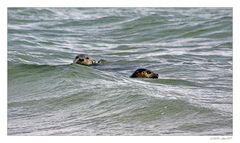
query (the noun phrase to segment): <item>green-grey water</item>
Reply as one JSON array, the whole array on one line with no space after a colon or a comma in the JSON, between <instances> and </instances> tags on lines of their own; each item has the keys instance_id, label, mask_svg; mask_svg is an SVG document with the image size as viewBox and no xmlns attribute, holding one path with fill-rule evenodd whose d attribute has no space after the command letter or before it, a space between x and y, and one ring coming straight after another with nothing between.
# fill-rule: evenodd
<instances>
[{"instance_id":1,"label":"green-grey water","mask_svg":"<svg viewBox=\"0 0 240 143\"><path fill-rule=\"evenodd\" d=\"M227 8L8 8L8 135L232 135L232 8ZM103 59L107 61L97 66L86 66L71 64L75 56L81 53L89 54L96 60ZM138 79L128 77L138 68L147 68L159 74L159 79Z\"/></svg>"}]
</instances>

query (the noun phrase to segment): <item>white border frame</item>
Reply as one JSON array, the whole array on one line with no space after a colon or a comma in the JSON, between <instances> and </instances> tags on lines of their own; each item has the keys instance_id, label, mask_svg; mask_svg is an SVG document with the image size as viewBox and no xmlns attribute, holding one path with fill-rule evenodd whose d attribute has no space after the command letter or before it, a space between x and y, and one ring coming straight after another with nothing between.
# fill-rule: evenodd
<instances>
[{"instance_id":1,"label":"white border frame","mask_svg":"<svg viewBox=\"0 0 240 143\"><path fill-rule=\"evenodd\" d=\"M240 28L240 1L238 0L82 0L78 1L74 0L58 0L54 1L46 0L42 0L38 1L34 0L1 0L0 11L0 16L1 20L0 25L1 29L0 32L0 63L1 67L0 80L1 93L0 98L0 135L1 141L10 142L22 142L26 143L39 142L95 142L144 142L152 141L171 142L201 142L234 142L239 141L240 126L239 122L240 120L239 115L240 105L239 101L240 93L240 89L239 85L240 75L239 68L240 70L240 55L239 57L240 49L240 32L239 34ZM232 7L233 9L233 136L215 136L170 136L148 137L138 137L140 136L132 137L79 137L37 137L31 136L17 137L7 136L7 8L10 7Z\"/></svg>"}]
</instances>

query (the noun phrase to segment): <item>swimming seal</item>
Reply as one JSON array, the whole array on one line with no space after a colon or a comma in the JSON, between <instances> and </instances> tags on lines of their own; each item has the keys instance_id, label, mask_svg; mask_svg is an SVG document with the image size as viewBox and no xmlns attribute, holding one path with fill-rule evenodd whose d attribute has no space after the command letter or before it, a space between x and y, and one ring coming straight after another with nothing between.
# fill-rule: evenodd
<instances>
[{"instance_id":1,"label":"swimming seal","mask_svg":"<svg viewBox=\"0 0 240 143\"><path fill-rule=\"evenodd\" d=\"M86 54L78 54L73 61L74 64L78 64L90 66L91 65L96 65L100 63L104 62L106 61L102 59L98 61L92 60L94 59L90 56Z\"/></svg>"},{"instance_id":2,"label":"swimming seal","mask_svg":"<svg viewBox=\"0 0 240 143\"><path fill-rule=\"evenodd\" d=\"M155 73L147 69L141 68L139 69L138 69L129 77L134 78L158 78L158 74Z\"/></svg>"}]
</instances>

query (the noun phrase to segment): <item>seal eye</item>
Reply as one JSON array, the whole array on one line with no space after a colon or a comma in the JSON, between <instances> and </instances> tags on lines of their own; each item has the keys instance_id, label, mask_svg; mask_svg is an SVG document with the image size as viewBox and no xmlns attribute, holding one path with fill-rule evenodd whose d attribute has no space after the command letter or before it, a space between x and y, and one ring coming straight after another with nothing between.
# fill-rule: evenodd
<instances>
[{"instance_id":1,"label":"seal eye","mask_svg":"<svg viewBox=\"0 0 240 143\"><path fill-rule=\"evenodd\" d=\"M151 74L151 72L149 71L147 71L147 74Z\"/></svg>"},{"instance_id":2,"label":"seal eye","mask_svg":"<svg viewBox=\"0 0 240 143\"><path fill-rule=\"evenodd\" d=\"M86 57L87 61L89 58L90 57Z\"/></svg>"},{"instance_id":3,"label":"seal eye","mask_svg":"<svg viewBox=\"0 0 240 143\"><path fill-rule=\"evenodd\" d=\"M75 59L78 59L80 57L78 56L77 55Z\"/></svg>"}]
</instances>

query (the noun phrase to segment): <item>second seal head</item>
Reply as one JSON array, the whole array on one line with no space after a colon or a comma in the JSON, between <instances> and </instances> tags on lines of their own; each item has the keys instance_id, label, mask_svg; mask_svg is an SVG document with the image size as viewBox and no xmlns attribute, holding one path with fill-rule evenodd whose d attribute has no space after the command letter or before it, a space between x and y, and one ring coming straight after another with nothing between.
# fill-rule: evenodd
<instances>
[{"instance_id":1,"label":"second seal head","mask_svg":"<svg viewBox=\"0 0 240 143\"><path fill-rule=\"evenodd\" d=\"M142 68L138 69L129 77L134 78L158 78L158 74L157 74L150 70Z\"/></svg>"}]
</instances>

